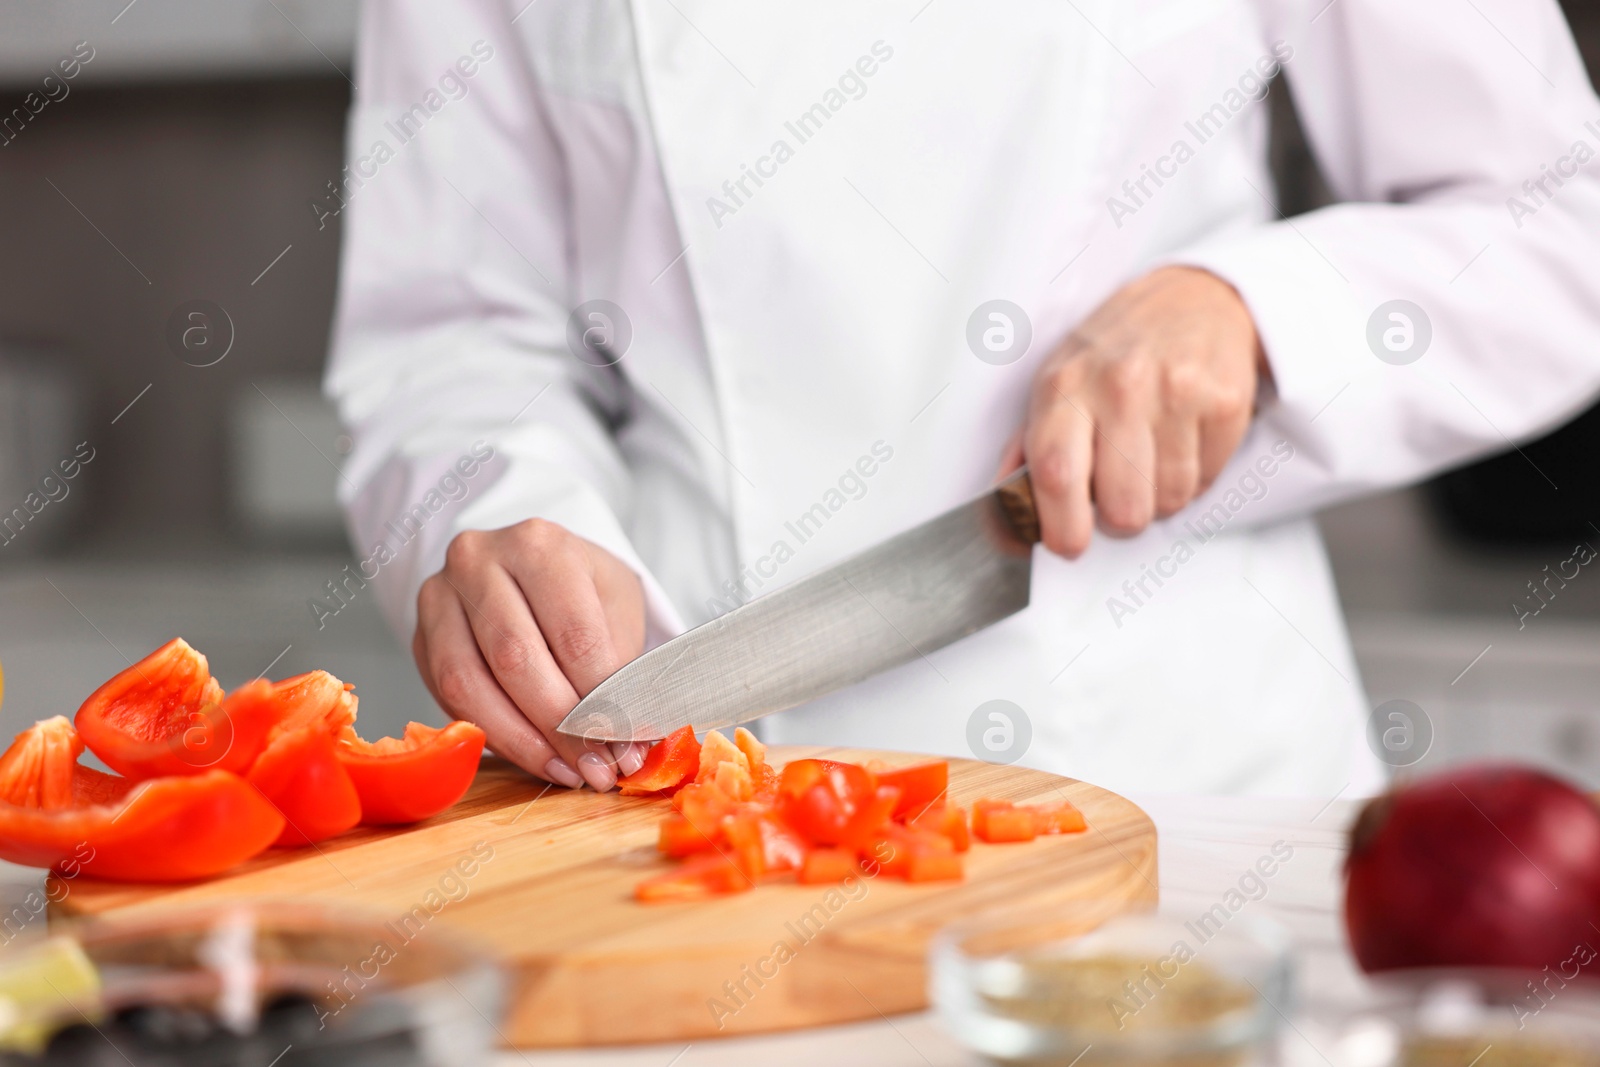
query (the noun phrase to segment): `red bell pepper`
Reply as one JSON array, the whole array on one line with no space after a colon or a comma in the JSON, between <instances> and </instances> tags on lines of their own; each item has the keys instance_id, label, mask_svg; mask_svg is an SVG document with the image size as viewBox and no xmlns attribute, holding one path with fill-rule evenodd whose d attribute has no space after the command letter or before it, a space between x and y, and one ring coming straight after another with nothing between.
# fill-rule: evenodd
<instances>
[{"instance_id":1,"label":"red bell pepper","mask_svg":"<svg viewBox=\"0 0 1600 1067\"><path fill-rule=\"evenodd\" d=\"M118 773L136 780L167 775L198 774L213 768L242 774L258 756L278 715L270 683L260 682L244 687L225 700L221 687L210 675L206 658L178 637L100 686L82 705L74 718L77 730L87 747Z\"/></svg>"},{"instance_id":2,"label":"red bell pepper","mask_svg":"<svg viewBox=\"0 0 1600 1067\"><path fill-rule=\"evenodd\" d=\"M138 881L182 881L210 876L234 867L269 846L283 827L283 818L251 785L223 769L137 782L84 767L76 762L84 744L71 722L59 716L25 729L0 758L0 858L25 865L71 868L97 877Z\"/></svg>"},{"instance_id":3,"label":"red bell pepper","mask_svg":"<svg viewBox=\"0 0 1600 1067\"><path fill-rule=\"evenodd\" d=\"M763 841L763 860L765 869L769 872L780 872L798 870L803 864L808 848L803 838L773 813L769 811L762 815L761 826Z\"/></svg>"},{"instance_id":4,"label":"red bell pepper","mask_svg":"<svg viewBox=\"0 0 1600 1067\"><path fill-rule=\"evenodd\" d=\"M841 882L857 872L856 855L848 849L824 847L810 850L805 857L803 865L797 875L797 881L804 884L825 884Z\"/></svg>"},{"instance_id":5,"label":"red bell pepper","mask_svg":"<svg viewBox=\"0 0 1600 1067\"><path fill-rule=\"evenodd\" d=\"M1041 806L1019 805L1004 800L982 799L973 806L972 832L985 842L998 843L1029 841L1040 835L1083 832L1088 826L1080 810L1066 800Z\"/></svg>"},{"instance_id":6,"label":"red bell pepper","mask_svg":"<svg viewBox=\"0 0 1600 1067\"><path fill-rule=\"evenodd\" d=\"M755 798L770 801L776 794L778 775L766 759L766 746L749 731L743 727L736 727L734 739L735 745L747 758Z\"/></svg>"},{"instance_id":7,"label":"red bell pepper","mask_svg":"<svg viewBox=\"0 0 1600 1067\"><path fill-rule=\"evenodd\" d=\"M658 827L658 850L669 857L680 858L700 852L713 850L716 846L714 841L701 832L682 814L672 813L663 818Z\"/></svg>"},{"instance_id":8,"label":"red bell pepper","mask_svg":"<svg viewBox=\"0 0 1600 1067\"><path fill-rule=\"evenodd\" d=\"M620 794L633 796L667 792L694 778L699 768L700 746L692 726L685 725L654 745L646 755L644 763L634 773L618 780Z\"/></svg>"},{"instance_id":9,"label":"red bell pepper","mask_svg":"<svg viewBox=\"0 0 1600 1067\"><path fill-rule=\"evenodd\" d=\"M845 841L847 835L862 836L861 827L852 825L857 813L875 800L877 788L872 774L862 766L825 760L807 759L792 762L783 769L778 788L780 814L807 840L819 845L836 845Z\"/></svg>"},{"instance_id":10,"label":"red bell pepper","mask_svg":"<svg viewBox=\"0 0 1600 1067\"><path fill-rule=\"evenodd\" d=\"M277 706L277 727L281 732L315 725L334 737L352 725L356 718L358 701L353 686L322 670L316 670L271 684Z\"/></svg>"},{"instance_id":11,"label":"red bell pepper","mask_svg":"<svg viewBox=\"0 0 1600 1067\"><path fill-rule=\"evenodd\" d=\"M941 800L946 792L948 783L948 763L944 761L933 761L913 765L879 770L875 775L880 786L896 786L900 791L900 799L892 816L900 820L914 817Z\"/></svg>"},{"instance_id":12,"label":"red bell pepper","mask_svg":"<svg viewBox=\"0 0 1600 1067\"><path fill-rule=\"evenodd\" d=\"M1040 806L1034 809L1036 822L1040 834L1060 834L1081 832L1087 830L1087 823L1081 811L1074 805L1065 800L1054 804Z\"/></svg>"},{"instance_id":13,"label":"red bell pepper","mask_svg":"<svg viewBox=\"0 0 1600 1067\"><path fill-rule=\"evenodd\" d=\"M913 818L907 820L907 826L935 831L949 839L957 852L966 852L970 846L970 836L966 812L961 807L939 803L927 808Z\"/></svg>"},{"instance_id":14,"label":"red bell pepper","mask_svg":"<svg viewBox=\"0 0 1600 1067\"><path fill-rule=\"evenodd\" d=\"M717 895L748 890L752 883L732 860L717 852L695 856L675 867L640 883L635 888L636 899L645 902L682 901L702 899Z\"/></svg>"},{"instance_id":15,"label":"red bell pepper","mask_svg":"<svg viewBox=\"0 0 1600 1067\"><path fill-rule=\"evenodd\" d=\"M948 765L934 761L899 768L873 767L817 758L795 760L778 772L767 763L765 746L741 728L732 743L713 730L700 743L692 782L685 755L671 773L660 773L677 746L693 738L684 731L658 744L637 776L636 792L660 795L662 782L683 782L670 797L674 811L659 823L658 851L688 861L637 886L636 897L643 901L700 899L719 893L736 891L789 872L802 884L832 884L854 875L898 877L917 882L958 879L964 874L960 853L971 845L966 812L945 802Z\"/></svg>"},{"instance_id":16,"label":"red bell pepper","mask_svg":"<svg viewBox=\"0 0 1600 1067\"><path fill-rule=\"evenodd\" d=\"M307 845L349 830L362 820L362 806L351 777L335 753L334 740L322 726L314 724L279 733L250 769L247 780L282 813L286 824L274 844L283 847Z\"/></svg>"},{"instance_id":17,"label":"red bell pepper","mask_svg":"<svg viewBox=\"0 0 1600 1067\"><path fill-rule=\"evenodd\" d=\"M924 848L912 851L904 877L909 882L921 882L951 880L959 880L963 878L963 867L960 857L954 853L932 848Z\"/></svg>"},{"instance_id":18,"label":"red bell pepper","mask_svg":"<svg viewBox=\"0 0 1600 1067\"><path fill-rule=\"evenodd\" d=\"M434 816L455 804L469 789L477 772L485 742L485 733L474 724L458 720L440 729L415 722L407 724L402 739L388 738L366 743L347 727L338 735L337 757L349 775L360 800L361 822L366 825L411 823Z\"/></svg>"},{"instance_id":19,"label":"red bell pepper","mask_svg":"<svg viewBox=\"0 0 1600 1067\"><path fill-rule=\"evenodd\" d=\"M765 843L761 827L761 815L755 811L745 810L726 817L723 824L723 840L727 843L723 853L733 860L740 871L753 884L765 873Z\"/></svg>"}]
</instances>

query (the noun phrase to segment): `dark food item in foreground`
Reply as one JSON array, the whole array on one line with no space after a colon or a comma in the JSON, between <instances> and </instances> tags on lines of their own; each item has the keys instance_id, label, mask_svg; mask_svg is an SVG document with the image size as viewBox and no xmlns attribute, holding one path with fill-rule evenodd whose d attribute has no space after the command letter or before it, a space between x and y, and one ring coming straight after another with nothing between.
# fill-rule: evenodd
<instances>
[{"instance_id":1,"label":"dark food item in foreground","mask_svg":"<svg viewBox=\"0 0 1600 1067\"><path fill-rule=\"evenodd\" d=\"M337 1015L325 1012L318 1001L298 993L277 995L262 1007L256 1029L243 1035L226 1028L209 1010L194 1004L141 1004L126 1006L103 1021L74 1023L56 1032L40 1057L14 1053L0 1054L0 1067L126 1067L130 1062L140 1067L424 1067L429 1063L419 1047L407 1008L390 997L375 995L368 1002L342 1005Z\"/></svg>"}]
</instances>

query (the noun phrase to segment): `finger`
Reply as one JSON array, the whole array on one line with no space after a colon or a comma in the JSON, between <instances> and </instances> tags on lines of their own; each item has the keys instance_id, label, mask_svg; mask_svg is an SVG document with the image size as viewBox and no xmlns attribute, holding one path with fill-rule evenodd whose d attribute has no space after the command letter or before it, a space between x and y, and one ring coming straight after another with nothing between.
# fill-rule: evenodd
<instances>
[{"instance_id":1,"label":"finger","mask_svg":"<svg viewBox=\"0 0 1600 1067\"><path fill-rule=\"evenodd\" d=\"M574 768L557 754L542 735L505 694L483 658L461 602L444 584L429 581L419 599L419 630L414 645L423 653L418 665L429 688L448 715L473 722L483 729L493 750L529 772L572 789L584 784Z\"/></svg>"},{"instance_id":2,"label":"finger","mask_svg":"<svg viewBox=\"0 0 1600 1067\"><path fill-rule=\"evenodd\" d=\"M643 742L615 742L610 745L616 764L616 768L619 778L632 774L642 766L650 744Z\"/></svg>"},{"instance_id":3,"label":"finger","mask_svg":"<svg viewBox=\"0 0 1600 1067\"><path fill-rule=\"evenodd\" d=\"M530 596L534 618L551 654L580 699L591 691L621 664L614 648L608 620L589 574L575 580L569 567L557 581L520 583L525 594L533 587L544 591L535 598ZM581 774L597 790L609 789L616 780L616 756L606 743L586 742L576 764Z\"/></svg>"},{"instance_id":4,"label":"finger","mask_svg":"<svg viewBox=\"0 0 1600 1067\"><path fill-rule=\"evenodd\" d=\"M419 622L413 634L412 645L413 658L418 670L421 681L438 704L439 701L437 689L434 683L428 659L427 645L421 618L421 611L419 606Z\"/></svg>"},{"instance_id":5,"label":"finger","mask_svg":"<svg viewBox=\"0 0 1600 1067\"><path fill-rule=\"evenodd\" d=\"M642 654L645 638L645 600L641 579L632 569L601 549L586 542L581 542L593 573L602 611L607 623L618 667Z\"/></svg>"},{"instance_id":6,"label":"finger","mask_svg":"<svg viewBox=\"0 0 1600 1067\"><path fill-rule=\"evenodd\" d=\"M532 609L533 617L552 656L579 697L585 696L620 666L620 658L614 646L610 624L600 598L589 561L576 543L569 552L537 560L521 559L511 564L510 571Z\"/></svg>"},{"instance_id":7,"label":"finger","mask_svg":"<svg viewBox=\"0 0 1600 1067\"><path fill-rule=\"evenodd\" d=\"M1143 530L1154 518L1156 487L1153 477L1155 452L1154 435L1148 423L1138 418L1122 418L1113 422L1097 425L1094 442L1095 453L1092 486L1098 519L1103 529L1115 536L1130 536Z\"/></svg>"},{"instance_id":8,"label":"finger","mask_svg":"<svg viewBox=\"0 0 1600 1067\"><path fill-rule=\"evenodd\" d=\"M597 566L585 548L586 543L555 524L533 521L516 528L517 549L505 565L532 611L544 643L577 695L582 698L614 671L622 662L613 644L611 627L597 590Z\"/></svg>"},{"instance_id":9,"label":"finger","mask_svg":"<svg viewBox=\"0 0 1600 1067\"><path fill-rule=\"evenodd\" d=\"M1198 445L1200 470L1200 491L1209 487L1235 452L1249 427L1251 414L1248 403L1230 403L1215 407L1213 414L1200 420Z\"/></svg>"},{"instance_id":10,"label":"finger","mask_svg":"<svg viewBox=\"0 0 1600 1067\"><path fill-rule=\"evenodd\" d=\"M1047 379L1041 385L1023 437L1023 451L1028 464L1044 543L1048 549L1071 560L1086 551L1092 536L1094 513L1089 493L1093 459L1093 423L1059 388Z\"/></svg>"},{"instance_id":11,"label":"finger","mask_svg":"<svg viewBox=\"0 0 1600 1067\"><path fill-rule=\"evenodd\" d=\"M602 792L614 785L615 777L609 752L602 758L594 755L597 747L559 733L559 725L580 699L548 648L521 586L505 569L493 564L457 581L445 576L462 600L468 622L486 663L504 692L550 746L592 786Z\"/></svg>"},{"instance_id":12,"label":"finger","mask_svg":"<svg viewBox=\"0 0 1600 1067\"><path fill-rule=\"evenodd\" d=\"M1197 420L1169 413L1157 425L1154 432L1156 473L1156 514L1163 519L1182 509L1198 493L1201 469L1199 454L1199 429Z\"/></svg>"}]
</instances>

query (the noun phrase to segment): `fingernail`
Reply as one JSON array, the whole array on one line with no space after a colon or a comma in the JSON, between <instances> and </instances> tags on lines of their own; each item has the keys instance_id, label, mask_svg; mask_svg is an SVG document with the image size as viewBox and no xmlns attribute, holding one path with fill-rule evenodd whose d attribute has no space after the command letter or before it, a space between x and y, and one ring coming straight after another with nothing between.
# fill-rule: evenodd
<instances>
[{"instance_id":1,"label":"fingernail","mask_svg":"<svg viewBox=\"0 0 1600 1067\"><path fill-rule=\"evenodd\" d=\"M555 783L572 789L582 788L584 780L570 764L560 757L553 757L545 766L543 773L546 778Z\"/></svg>"},{"instance_id":2,"label":"fingernail","mask_svg":"<svg viewBox=\"0 0 1600 1067\"><path fill-rule=\"evenodd\" d=\"M595 752L585 752L578 758L578 769L585 781L598 792L608 791L615 785L616 775L612 768Z\"/></svg>"},{"instance_id":3,"label":"fingernail","mask_svg":"<svg viewBox=\"0 0 1600 1067\"><path fill-rule=\"evenodd\" d=\"M632 746L631 742L618 741L609 743L608 750L611 757L611 761L615 766L626 755Z\"/></svg>"},{"instance_id":4,"label":"fingernail","mask_svg":"<svg viewBox=\"0 0 1600 1067\"><path fill-rule=\"evenodd\" d=\"M643 764L645 760L645 747L634 743L617 761L617 768L622 776L630 775L637 771Z\"/></svg>"}]
</instances>

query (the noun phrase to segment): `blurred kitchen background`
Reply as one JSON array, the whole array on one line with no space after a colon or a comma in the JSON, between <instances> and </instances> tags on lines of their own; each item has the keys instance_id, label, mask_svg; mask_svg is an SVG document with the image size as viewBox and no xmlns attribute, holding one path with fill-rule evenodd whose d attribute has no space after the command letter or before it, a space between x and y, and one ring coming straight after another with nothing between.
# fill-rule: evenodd
<instances>
[{"instance_id":1,"label":"blurred kitchen background","mask_svg":"<svg viewBox=\"0 0 1600 1067\"><path fill-rule=\"evenodd\" d=\"M361 596L319 630L307 604L351 559L333 496L344 440L318 389L333 307L340 236L337 217L320 221L309 205L339 179L357 5L345 0L9 0L0 11L0 509L10 509L83 440L94 454L24 529L0 534L0 664L5 670L4 735L44 715L73 713L91 681L106 678L172 635L175 619L226 684L324 667L359 683L366 736L396 733L407 719L439 719L400 645ZM1584 540L1600 546L1600 414L1591 413L1546 439L1433 482L1332 510L1322 520L1372 705L1405 698L1425 710L1436 737L1424 765L1485 753L1539 759L1600 788L1600 567L1546 583ZM1282 85L1271 92L1280 201L1290 215L1326 200ZM83 40L92 52L69 91L23 123L3 119ZM1600 1L1566 4L1592 72L1600 69ZM198 325L208 348L173 346L171 334Z\"/></svg>"}]
</instances>

